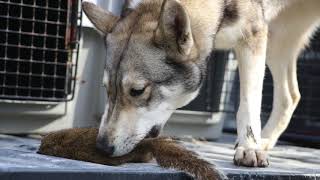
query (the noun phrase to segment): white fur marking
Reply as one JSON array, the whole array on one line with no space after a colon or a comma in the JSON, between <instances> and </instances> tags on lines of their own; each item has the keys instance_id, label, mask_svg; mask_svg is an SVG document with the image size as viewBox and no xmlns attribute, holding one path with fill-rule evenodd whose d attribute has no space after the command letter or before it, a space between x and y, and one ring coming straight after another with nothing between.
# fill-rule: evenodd
<instances>
[{"instance_id":1,"label":"white fur marking","mask_svg":"<svg viewBox=\"0 0 320 180\"><path fill-rule=\"evenodd\" d=\"M146 136L153 126L158 125L163 126L167 121L173 112L173 110L168 110L169 105L166 103L161 103L156 109L149 111L144 108L140 108L135 111L137 112L121 112L118 120L117 129L113 143L116 148L113 156L120 156L125 154L131 151L135 146L139 142Z\"/></svg>"},{"instance_id":2,"label":"white fur marking","mask_svg":"<svg viewBox=\"0 0 320 180\"><path fill-rule=\"evenodd\" d=\"M131 0L129 4L129 8L135 9L139 4L142 0Z\"/></svg>"},{"instance_id":3,"label":"white fur marking","mask_svg":"<svg viewBox=\"0 0 320 180\"><path fill-rule=\"evenodd\" d=\"M107 71L105 69L104 71L103 80L103 84L106 88L108 86L109 82L109 75Z\"/></svg>"}]
</instances>

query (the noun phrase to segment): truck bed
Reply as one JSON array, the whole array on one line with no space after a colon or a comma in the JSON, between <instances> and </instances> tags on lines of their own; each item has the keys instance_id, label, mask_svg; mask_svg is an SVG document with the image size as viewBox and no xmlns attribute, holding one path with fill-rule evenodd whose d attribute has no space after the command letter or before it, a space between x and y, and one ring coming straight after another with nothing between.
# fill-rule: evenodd
<instances>
[{"instance_id":1,"label":"truck bed","mask_svg":"<svg viewBox=\"0 0 320 180\"><path fill-rule=\"evenodd\" d=\"M27 179L38 180L69 180L73 179L82 180L154 180L172 180L193 179L185 173L159 167L154 163L127 164L115 167L54 157L42 155L36 153L40 143L39 139L20 137L5 135L0 135L0 180L23 180ZM248 168L235 166L232 162L234 151L233 146L234 136L224 134L222 138L217 142L197 141L183 141L185 146L200 154L204 158L211 162L216 164L230 179L261 179L270 180L279 179L283 180L288 179L320 179L320 150L289 145L280 145L270 152L270 167L266 168Z\"/></svg>"}]
</instances>

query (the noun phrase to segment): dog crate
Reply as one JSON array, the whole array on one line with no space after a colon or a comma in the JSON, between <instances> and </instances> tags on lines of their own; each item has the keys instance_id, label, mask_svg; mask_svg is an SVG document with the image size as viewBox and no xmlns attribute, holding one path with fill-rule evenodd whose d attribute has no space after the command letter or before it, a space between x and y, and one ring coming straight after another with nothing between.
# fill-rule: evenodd
<instances>
[{"instance_id":1,"label":"dog crate","mask_svg":"<svg viewBox=\"0 0 320 180\"><path fill-rule=\"evenodd\" d=\"M300 93L301 93L301 99L293 116L289 126L281 138L285 140L291 140L298 143L314 146L315 145L319 146L320 138L320 110L319 112L320 104L320 29L315 35L311 42L310 46L308 47L300 54L297 66L297 70ZM262 124L265 124L272 110L273 96L273 84L272 75L267 67L264 81L262 105L262 111L261 116L262 120ZM232 100L228 102L228 106L235 107L230 109L235 114L239 104L239 78L237 73L234 82L234 88L230 91ZM228 119L225 123L225 130L236 132L235 119ZM226 59L223 61L229 61L233 59ZM238 73L237 70L234 72Z\"/></svg>"},{"instance_id":2,"label":"dog crate","mask_svg":"<svg viewBox=\"0 0 320 180\"><path fill-rule=\"evenodd\" d=\"M46 131L50 129L46 126L51 124L54 129L58 129L65 125L70 126L71 122L68 122L66 117L68 106L67 102L71 101L74 97L78 59L81 17L80 5L80 1L76 0L0 0L0 118L0 133L24 133ZM60 125L53 125L55 122Z\"/></svg>"},{"instance_id":3,"label":"dog crate","mask_svg":"<svg viewBox=\"0 0 320 180\"><path fill-rule=\"evenodd\" d=\"M105 89L102 83L106 54L103 39L81 11L81 0L0 0L0 31L1 39L0 72L1 78L0 84L1 88L0 95L0 133L18 134L45 133L62 129L77 127L98 127L105 107ZM97 4L107 10L120 14L123 0L86 0ZM11 53L9 58L7 51L13 47L17 54ZM29 54L24 55L25 49Z\"/></svg>"},{"instance_id":4,"label":"dog crate","mask_svg":"<svg viewBox=\"0 0 320 180\"><path fill-rule=\"evenodd\" d=\"M77 27L79 21L78 4L78 0L0 0L0 86L0 100L7 100L32 101L51 101L55 102L72 100L75 85L74 80L77 61L79 35Z\"/></svg>"}]
</instances>

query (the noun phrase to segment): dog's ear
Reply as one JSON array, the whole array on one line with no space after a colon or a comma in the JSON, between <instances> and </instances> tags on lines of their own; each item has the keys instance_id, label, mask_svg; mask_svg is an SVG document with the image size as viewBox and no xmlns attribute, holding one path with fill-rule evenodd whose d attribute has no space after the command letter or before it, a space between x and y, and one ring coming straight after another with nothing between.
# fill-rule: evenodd
<instances>
[{"instance_id":1,"label":"dog's ear","mask_svg":"<svg viewBox=\"0 0 320 180\"><path fill-rule=\"evenodd\" d=\"M194 42L192 34L189 16L187 10L176 0L165 0L161 11L160 22L159 26L155 34L155 42L159 44L165 45L169 54L175 56L174 58L181 60L186 59L191 52Z\"/></svg>"},{"instance_id":2,"label":"dog's ear","mask_svg":"<svg viewBox=\"0 0 320 180\"><path fill-rule=\"evenodd\" d=\"M88 2L83 2L82 4L82 8L85 13L89 19L98 30L105 34L110 32L119 19L119 17L113 15L109 12L106 11L92 3Z\"/></svg>"}]
</instances>

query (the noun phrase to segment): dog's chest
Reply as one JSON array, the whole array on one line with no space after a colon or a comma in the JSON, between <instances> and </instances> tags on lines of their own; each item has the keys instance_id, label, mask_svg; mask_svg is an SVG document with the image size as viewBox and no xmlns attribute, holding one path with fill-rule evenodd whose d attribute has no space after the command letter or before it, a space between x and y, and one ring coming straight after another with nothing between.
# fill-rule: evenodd
<instances>
[{"instance_id":1,"label":"dog's chest","mask_svg":"<svg viewBox=\"0 0 320 180\"><path fill-rule=\"evenodd\" d=\"M215 48L218 49L229 49L234 48L238 41L243 35L243 34L241 31L241 24L242 23L238 22L234 24L229 26L222 27L217 34L215 38Z\"/></svg>"}]
</instances>

